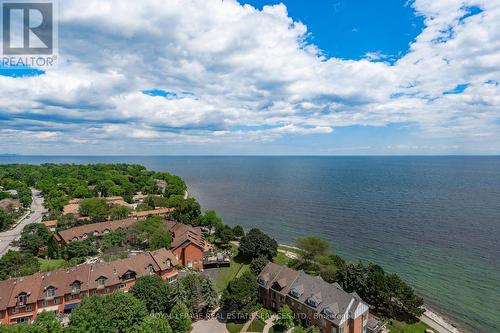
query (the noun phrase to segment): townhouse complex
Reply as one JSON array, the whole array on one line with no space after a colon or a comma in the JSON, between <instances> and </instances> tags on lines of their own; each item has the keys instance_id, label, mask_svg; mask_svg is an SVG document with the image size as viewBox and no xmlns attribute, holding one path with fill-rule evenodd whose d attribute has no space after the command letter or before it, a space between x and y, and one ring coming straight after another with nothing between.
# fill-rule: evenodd
<instances>
[{"instance_id":1,"label":"townhouse complex","mask_svg":"<svg viewBox=\"0 0 500 333\"><path fill-rule=\"evenodd\" d=\"M277 309L286 304L288 305L297 318L302 319L307 326L318 326L323 333L366 333L369 313L368 305L355 293L347 293L337 284L330 284L321 279L293 269L269 262L258 276L259 294L261 301L266 308Z\"/></svg>"},{"instance_id":2,"label":"townhouse complex","mask_svg":"<svg viewBox=\"0 0 500 333\"><path fill-rule=\"evenodd\" d=\"M43 273L39 273L29 276L9 279L4 281L0 281L0 324L11 324L27 322L32 322L41 311L49 311L60 314L69 312L78 305L82 298L97 294L108 294L117 291L127 291L135 284L135 280L143 276L157 274L167 281L172 282L177 278L178 272L176 267L179 263L174 252L164 249L139 254L128 258L105 263L89 264L84 264L74 267Z\"/></svg>"},{"instance_id":3,"label":"townhouse complex","mask_svg":"<svg viewBox=\"0 0 500 333\"><path fill-rule=\"evenodd\" d=\"M172 238L172 242L170 250L173 252L180 264L188 268L203 269L203 261L205 253L211 249L213 246L204 239L201 228L172 221L165 221L166 228L171 232ZM122 220L108 221L97 223L87 224L57 232L54 236L55 241L61 245L67 244L73 241L84 240L90 237L101 237L113 231L124 230L132 226L137 223L137 219L133 218Z\"/></svg>"}]
</instances>

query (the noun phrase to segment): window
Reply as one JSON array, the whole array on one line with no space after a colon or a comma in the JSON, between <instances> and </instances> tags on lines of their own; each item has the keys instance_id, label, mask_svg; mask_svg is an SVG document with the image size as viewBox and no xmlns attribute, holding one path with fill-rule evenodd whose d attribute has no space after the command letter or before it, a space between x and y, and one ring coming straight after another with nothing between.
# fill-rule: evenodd
<instances>
[{"instance_id":1,"label":"window","mask_svg":"<svg viewBox=\"0 0 500 333\"><path fill-rule=\"evenodd\" d=\"M339 327L339 333L344 333L344 326L340 326L342 327Z\"/></svg>"},{"instance_id":2,"label":"window","mask_svg":"<svg viewBox=\"0 0 500 333\"><path fill-rule=\"evenodd\" d=\"M22 306L26 304L27 300L27 294L20 294L17 298L18 305Z\"/></svg>"},{"instance_id":3,"label":"window","mask_svg":"<svg viewBox=\"0 0 500 333\"><path fill-rule=\"evenodd\" d=\"M12 311L13 314L15 314L19 313L19 308L14 308Z\"/></svg>"},{"instance_id":4,"label":"window","mask_svg":"<svg viewBox=\"0 0 500 333\"><path fill-rule=\"evenodd\" d=\"M97 284L100 286L104 286L105 284L106 278L102 277L101 277L97 280Z\"/></svg>"},{"instance_id":5,"label":"window","mask_svg":"<svg viewBox=\"0 0 500 333\"><path fill-rule=\"evenodd\" d=\"M43 300L42 303L42 307L44 307L48 306L48 301L47 300Z\"/></svg>"},{"instance_id":6,"label":"window","mask_svg":"<svg viewBox=\"0 0 500 333\"><path fill-rule=\"evenodd\" d=\"M120 284L119 287L119 289L124 289L125 288L125 284Z\"/></svg>"},{"instance_id":7,"label":"window","mask_svg":"<svg viewBox=\"0 0 500 333\"><path fill-rule=\"evenodd\" d=\"M54 300L54 304L56 304L56 305L60 303L60 302L59 298L55 298Z\"/></svg>"},{"instance_id":8,"label":"window","mask_svg":"<svg viewBox=\"0 0 500 333\"><path fill-rule=\"evenodd\" d=\"M193 263L192 260L188 260L188 268L192 268L193 267Z\"/></svg>"},{"instance_id":9,"label":"window","mask_svg":"<svg viewBox=\"0 0 500 333\"><path fill-rule=\"evenodd\" d=\"M134 278L135 274L136 273L132 272L128 271L130 272L125 273L123 277L124 280L129 280Z\"/></svg>"},{"instance_id":10,"label":"window","mask_svg":"<svg viewBox=\"0 0 500 333\"><path fill-rule=\"evenodd\" d=\"M29 306L26 306L25 310L27 311L31 311L32 310L32 306L31 305L27 305Z\"/></svg>"},{"instance_id":11,"label":"window","mask_svg":"<svg viewBox=\"0 0 500 333\"><path fill-rule=\"evenodd\" d=\"M51 298L55 296L55 288L51 287L50 287L48 288L47 288L46 292L46 296L47 298Z\"/></svg>"},{"instance_id":12,"label":"window","mask_svg":"<svg viewBox=\"0 0 500 333\"><path fill-rule=\"evenodd\" d=\"M177 279L177 275L172 276L168 277L168 283L172 283L173 282Z\"/></svg>"},{"instance_id":13,"label":"window","mask_svg":"<svg viewBox=\"0 0 500 333\"><path fill-rule=\"evenodd\" d=\"M171 260L169 259L168 258L165 262L167 268L171 268L172 264L171 265Z\"/></svg>"},{"instance_id":14,"label":"window","mask_svg":"<svg viewBox=\"0 0 500 333\"><path fill-rule=\"evenodd\" d=\"M302 294L297 288L292 288L289 292L290 295L295 298L299 298Z\"/></svg>"},{"instance_id":15,"label":"window","mask_svg":"<svg viewBox=\"0 0 500 333\"><path fill-rule=\"evenodd\" d=\"M81 287L81 283L79 282L74 282L72 286L72 293L75 294L79 294L80 292Z\"/></svg>"},{"instance_id":16,"label":"window","mask_svg":"<svg viewBox=\"0 0 500 333\"><path fill-rule=\"evenodd\" d=\"M332 326L331 329L331 333L338 333L338 328L334 326Z\"/></svg>"},{"instance_id":17,"label":"window","mask_svg":"<svg viewBox=\"0 0 500 333\"><path fill-rule=\"evenodd\" d=\"M151 264L147 266L147 270L149 273L153 273L154 271L153 267Z\"/></svg>"},{"instance_id":18,"label":"window","mask_svg":"<svg viewBox=\"0 0 500 333\"><path fill-rule=\"evenodd\" d=\"M259 277L257 282L261 285L265 285L266 281L263 277Z\"/></svg>"},{"instance_id":19,"label":"window","mask_svg":"<svg viewBox=\"0 0 500 333\"><path fill-rule=\"evenodd\" d=\"M25 323L29 322L30 316L25 316L27 317L18 318L17 317L16 322L17 324L21 323Z\"/></svg>"},{"instance_id":20,"label":"window","mask_svg":"<svg viewBox=\"0 0 500 333\"><path fill-rule=\"evenodd\" d=\"M310 305L314 307L317 307L318 303L315 297L312 297L308 298L306 302Z\"/></svg>"}]
</instances>

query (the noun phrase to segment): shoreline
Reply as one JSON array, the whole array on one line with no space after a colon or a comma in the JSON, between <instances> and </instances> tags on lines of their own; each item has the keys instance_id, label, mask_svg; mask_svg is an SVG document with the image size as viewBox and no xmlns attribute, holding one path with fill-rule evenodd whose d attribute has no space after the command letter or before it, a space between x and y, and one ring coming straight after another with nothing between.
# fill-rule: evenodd
<instances>
[{"instance_id":1,"label":"shoreline","mask_svg":"<svg viewBox=\"0 0 500 333\"><path fill-rule=\"evenodd\" d=\"M423 308L425 309L425 313L420 317L418 319L426 324L439 333L467 333L464 331L462 331L452 324L449 318L446 318L446 316L439 313L434 310L430 309L428 305L424 304Z\"/></svg>"}]
</instances>

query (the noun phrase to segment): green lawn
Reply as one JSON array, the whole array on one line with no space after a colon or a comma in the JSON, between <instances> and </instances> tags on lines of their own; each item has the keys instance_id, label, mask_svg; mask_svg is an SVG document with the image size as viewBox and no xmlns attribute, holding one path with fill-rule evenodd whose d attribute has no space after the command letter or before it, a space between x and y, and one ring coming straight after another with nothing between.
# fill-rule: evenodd
<instances>
[{"instance_id":1,"label":"green lawn","mask_svg":"<svg viewBox=\"0 0 500 333\"><path fill-rule=\"evenodd\" d=\"M257 319L254 319L247 330L247 332L263 332L264 326L265 328L265 324L262 320L255 318Z\"/></svg>"},{"instance_id":2,"label":"green lawn","mask_svg":"<svg viewBox=\"0 0 500 333\"><path fill-rule=\"evenodd\" d=\"M278 252L278 254L274 257L272 261L277 264L282 265L286 265L292 260L283 253L282 252Z\"/></svg>"},{"instance_id":3,"label":"green lawn","mask_svg":"<svg viewBox=\"0 0 500 333\"><path fill-rule=\"evenodd\" d=\"M424 333L426 329L427 329L431 328L429 326L422 322L418 322L413 324L409 324L407 323L394 320L390 320L387 326L389 333Z\"/></svg>"},{"instance_id":4,"label":"green lawn","mask_svg":"<svg viewBox=\"0 0 500 333\"><path fill-rule=\"evenodd\" d=\"M63 259L40 259L39 257L40 269L41 272L45 272L54 270L65 267L68 263Z\"/></svg>"},{"instance_id":5,"label":"green lawn","mask_svg":"<svg viewBox=\"0 0 500 333\"><path fill-rule=\"evenodd\" d=\"M236 333L240 332L244 325L245 324L233 323L226 323L226 329L231 333Z\"/></svg>"},{"instance_id":6,"label":"green lawn","mask_svg":"<svg viewBox=\"0 0 500 333\"><path fill-rule=\"evenodd\" d=\"M221 292L226 288L228 284L233 278L241 276L242 274L250 268L249 264L244 263L241 257L242 256L236 255L232 257L230 267L223 267L219 268L219 269L215 283L218 291Z\"/></svg>"}]
</instances>

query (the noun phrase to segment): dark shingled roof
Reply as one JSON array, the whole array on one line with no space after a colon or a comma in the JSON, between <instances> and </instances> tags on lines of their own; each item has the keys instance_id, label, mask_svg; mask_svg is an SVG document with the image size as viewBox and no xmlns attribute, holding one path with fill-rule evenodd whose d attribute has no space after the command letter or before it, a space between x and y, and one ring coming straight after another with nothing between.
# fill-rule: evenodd
<instances>
[{"instance_id":1,"label":"dark shingled roof","mask_svg":"<svg viewBox=\"0 0 500 333\"><path fill-rule=\"evenodd\" d=\"M362 303L367 307L358 295L354 293L350 294L346 292L337 284L331 284L325 281L320 277L315 277L307 274L301 271L296 271L285 266L281 266L274 263L268 263L259 276L266 278L266 283L262 286L267 289L270 288L283 294L288 294L291 289L296 289L300 294L299 298L288 296L323 315L327 308L332 315L328 319L338 326L342 322L351 316L356 310L359 304ZM307 301L313 297L317 304L316 307L309 305ZM274 287L285 285L281 292Z\"/></svg>"}]
</instances>

